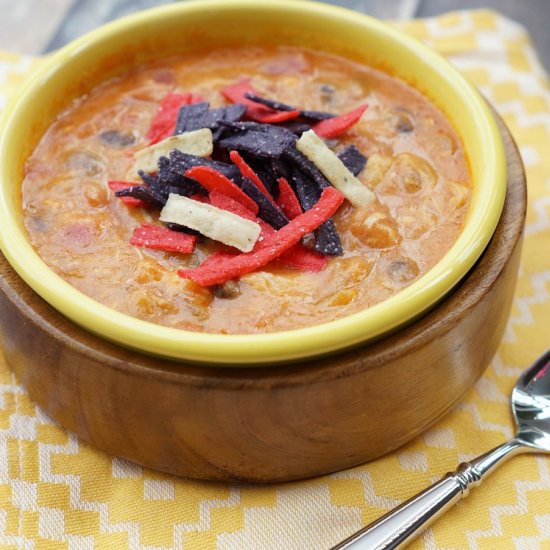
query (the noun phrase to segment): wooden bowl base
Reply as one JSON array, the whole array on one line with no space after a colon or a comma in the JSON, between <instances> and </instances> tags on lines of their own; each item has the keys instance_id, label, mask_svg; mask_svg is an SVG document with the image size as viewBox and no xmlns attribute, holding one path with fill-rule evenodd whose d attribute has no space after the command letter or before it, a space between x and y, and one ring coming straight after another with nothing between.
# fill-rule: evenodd
<instances>
[{"instance_id":1,"label":"wooden bowl base","mask_svg":"<svg viewBox=\"0 0 550 550\"><path fill-rule=\"evenodd\" d=\"M504 210L493 239L476 266L454 291L425 316L398 332L368 345L329 357L283 366L256 368L210 368L149 357L103 341L72 324L35 294L0 255L0 338L7 361L34 400L61 425L109 454L120 456L152 468L187 477L223 481L275 482L311 477L358 465L392 451L418 435L445 413L481 375L498 347L507 320L517 277L526 204L526 187L520 157L506 129L502 129L508 155L508 191Z\"/></svg>"}]
</instances>

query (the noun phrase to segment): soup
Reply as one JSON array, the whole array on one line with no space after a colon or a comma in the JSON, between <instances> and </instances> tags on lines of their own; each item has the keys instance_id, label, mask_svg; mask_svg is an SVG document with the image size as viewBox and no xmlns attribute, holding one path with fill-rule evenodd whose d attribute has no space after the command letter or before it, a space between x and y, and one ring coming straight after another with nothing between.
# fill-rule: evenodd
<instances>
[{"instance_id":1,"label":"soup","mask_svg":"<svg viewBox=\"0 0 550 550\"><path fill-rule=\"evenodd\" d=\"M232 48L161 60L104 83L75 103L54 122L28 161L22 190L25 227L37 252L56 273L82 292L118 311L158 324L195 331L235 334L263 333L305 327L341 318L383 301L417 280L441 259L459 235L469 207L472 182L461 141L442 113L423 95L408 84L381 71L328 54L303 48ZM136 159L155 142L154 123L163 120L162 107L170 97L186 98L186 105L206 105L211 111L231 104L230 93L244 83L257 94L255 104L276 113L268 123L296 136L296 143L306 134L362 110L352 125L333 136L329 131L321 138L328 151L349 163L344 151L356 151L366 162L354 176L373 199L357 203L346 199L331 217L331 228L323 246L319 231L308 232L299 242L299 261L282 254L256 269L214 284L199 284L192 273L213 257L231 260L237 256L253 255L261 239L285 231L283 222L267 229L261 220L262 234L252 251L239 251L228 244L188 230L194 241L192 252L170 252L136 244L135 233L141 227L175 227L160 220L164 207L133 196L115 196L131 184L146 189L157 172L149 167L141 180L136 171ZM314 177L293 165L294 143L278 157L253 156L255 144L226 138L227 147L215 145L212 157L217 168L231 166L240 186L248 179L239 174L231 154L237 152L269 188L270 201L281 205L283 176L305 213L312 207L298 188L302 177L310 183ZM240 136L250 125L247 109L237 121L224 122L222 130ZM209 201L209 193L199 193L189 199L202 204ZM257 101L269 97L271 108ZM274 102L283 104L284 109L273 109ZM301 115L291 117L288 106ZM319 119L305 117L312 110Z\"/></svg>"}]
</instances>

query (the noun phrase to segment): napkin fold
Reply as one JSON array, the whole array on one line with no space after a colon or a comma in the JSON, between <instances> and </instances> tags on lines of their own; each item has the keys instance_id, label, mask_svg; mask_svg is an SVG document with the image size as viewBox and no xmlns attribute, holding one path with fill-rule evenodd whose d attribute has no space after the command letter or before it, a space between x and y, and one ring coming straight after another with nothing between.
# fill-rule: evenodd
<instances>
[{"instance_id":1,"label":"napkin fold","mask_svg":"<svg viewBox=\"0 0 550 550\"><path fill-rule=\"evenodd\" d=\"M485 374L450 413L421 436L395 452L363 466L310 480L271 486L246 486L190 481L159 473L98 451L54 424L29 398L10 371L0 351L0 548L137 549L325 549L456 468L459 462L468 460L503 442L514 433L508 398L518 375L550 345L550 255L547 251L550 235L550 84L524 28L493 11L457 11L435 18L394 24L442 53L481 90L504 119L519 146L527 171L529 204L520 276L512 311L502 343ZM531 455L512 459L410 546L412 550L429 549L550 549L550 458ZM0 108L39 60L0 50Z\"/></svg>"}]
</instances>

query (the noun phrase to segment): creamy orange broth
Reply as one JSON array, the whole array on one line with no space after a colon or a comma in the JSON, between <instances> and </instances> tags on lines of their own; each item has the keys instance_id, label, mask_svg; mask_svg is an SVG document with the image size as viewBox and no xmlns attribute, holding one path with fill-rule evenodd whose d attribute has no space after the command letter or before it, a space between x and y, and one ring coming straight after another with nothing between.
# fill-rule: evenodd
<instances>
[{"instance_id":1,"label":"creamy orange broth","mask_svg":"<svg viewBox=\"0 0 550 550\"><path fill-rule=\"evenodd\" d=\"M168 59L143 67L100 85L62 114L50 128L27 163L23 189L24 222L36 251L55 272L87 295L119 311L154 323L198 331L226 333L259 333L303 327L336 319L383 301L418 279L440 260L458 236L468 208L472 184L462 144L446 119L424 96L405 83L383 72L323 53L289 48L230 49ZM329 143L336 150L352 142L370 159L358 178L376 194L377 200L368 208L356 209L346 201L334 217L344 248L343 256L331 257L326 268L318 273L291 270L275 263L220 288L203 288L176 275L177 268L197 266L217 245L203 240L191 256L137 248L128 243L134 228L144 221L156 221L158 213L126 206L107 188L108 179L127 179L134 152L148 144L145 135L162 97L170 91L195 92L216 107L225 104L218 90L243 77L251 77L253 86L263 95L303 108L343 113L365 101L370 104L361 121L343 138Z\"/></svg>"}]
</instances>

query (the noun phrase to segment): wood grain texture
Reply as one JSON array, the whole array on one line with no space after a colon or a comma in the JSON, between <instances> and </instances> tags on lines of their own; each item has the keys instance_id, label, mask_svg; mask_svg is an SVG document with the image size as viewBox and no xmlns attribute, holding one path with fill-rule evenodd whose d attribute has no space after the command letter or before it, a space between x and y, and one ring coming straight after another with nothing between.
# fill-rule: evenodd
<instances>
[{"instance_id":1,"label":"wood grain texture","mask_svg":"<svg viewBox=\"0 0 550 550\"><path fill-rule=\"evenodd\" d=\"M518 272L526 205L526 187L522 162L508 132L503 129L508 156L508 191L502 218L487 250L464 281L432 311L408 327L377 342L330 357L284 366L246 369L201 367L145 356L105 342L75 326L50 307L19 279L4 259L0 256L0 334L6 359L33 399L58 423L108 453L124 457L149 467L183 476L211 480L265 482L284 481L315 476L358 465L382 455L408 442L445 414L483 372L498 346L508 317Z\"/></svg>"}]
</instances>

